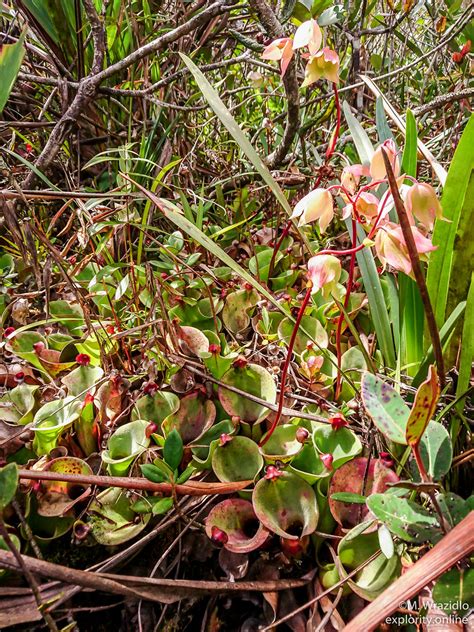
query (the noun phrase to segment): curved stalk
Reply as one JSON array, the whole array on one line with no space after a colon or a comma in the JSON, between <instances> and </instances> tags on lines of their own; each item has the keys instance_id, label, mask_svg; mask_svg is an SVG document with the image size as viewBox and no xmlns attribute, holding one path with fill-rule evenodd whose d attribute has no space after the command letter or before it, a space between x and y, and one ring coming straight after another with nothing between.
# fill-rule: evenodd
<instances>
[{"instance_id":1,"label":"curved stalk","mask_svg":"<svg viewBox=\"0 0 474 632\"><path fill-rule=\"evenodd\" d=\"M278 424L281 418L284 403L286 380L289 366L296 338L303 315L311 297L313 285L311 281L308 281L306 293L299 310L289 344L286 358L281 377L280 390L277 412L270 428L259 443L259 447L265 445L272 435Z\"/></svg>"}]
</instances>

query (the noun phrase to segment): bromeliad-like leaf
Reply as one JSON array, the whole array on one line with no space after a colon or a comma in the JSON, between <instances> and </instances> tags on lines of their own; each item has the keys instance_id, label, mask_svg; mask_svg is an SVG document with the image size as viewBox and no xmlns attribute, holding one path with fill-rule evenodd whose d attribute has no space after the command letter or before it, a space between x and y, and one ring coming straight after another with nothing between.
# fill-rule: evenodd
<instances>
[{"instance_id":1,"label":"bromeliad-like leaf","mask_svg":"<svg viewBox=\"0 0 474 632\"><path fill-rule=\"evenodd\" d=\"M406 445L406 427L408 419L410 415L410 410L401 397L391 386L379 378L367 372L363 376L361 384L361 390L364 407L378 429L388 439L396 443Z\"/></svg>"},{"instance_id":2,"label":"bromeliad-like leaf","mask_svg":"<svg viewBox=\"0 0 474 632\"><path fill-rule=\"evenodd\" d=\"M408 419L406 427L406 443L410 445L414 445L418 444L428 424L434 413L439 396L439 387L437 373L434 365L430 366L427 380L421 384L416 393L415 400Z\"/></svg>"}]
</instances>

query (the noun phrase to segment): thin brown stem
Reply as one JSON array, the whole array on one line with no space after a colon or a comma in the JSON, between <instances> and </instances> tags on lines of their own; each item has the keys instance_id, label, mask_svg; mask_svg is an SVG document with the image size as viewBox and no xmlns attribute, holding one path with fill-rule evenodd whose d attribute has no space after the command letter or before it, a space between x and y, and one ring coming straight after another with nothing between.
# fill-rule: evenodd
<instances>
[{"instance_id":1,"label":"thin brown stem","mask_svg":"<svg viewBox=\"0 0 474 632\"><path fill-rule=\"evenodd\" d=\"M441 343L433 309L426 284L425 278L422 270L408 215L400 195L395 176L392 169L389 158L382 147L382 154L386 169L388 181L402 231L411 263L415 279L419 289L424 308L435 357L441 388L445 386L445 371Z\"/></svg>"},{"instance_id":2,"label":"thin brown stem","mask_svg":"<svg viewBox=\"0 0 474 632\"><path fill-rule=\"evenodd\" d=\"M30 587L36 602L38 609L49 628L53 632L58 632L58 629L54 620L50 614L45 609L41 596L39 587L34 576L24 562L21 554L10 537L3 520L3 515L0 515L0 533L6 545L13 555L20 569L24 575Z\"/></svg>"}]
</instances>

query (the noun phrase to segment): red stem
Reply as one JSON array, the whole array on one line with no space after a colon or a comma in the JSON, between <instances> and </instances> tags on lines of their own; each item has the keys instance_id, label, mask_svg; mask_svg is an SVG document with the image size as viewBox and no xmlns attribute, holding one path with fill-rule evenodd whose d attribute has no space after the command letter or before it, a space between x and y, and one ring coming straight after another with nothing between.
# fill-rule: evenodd
<instances>
[{"instance_id":1,"label":"red stem","mask_svg":"<svg viewBox=\"0 0 474 632\"><path fill-rule=\"evenodd\" d=\"M419 443L411 445L412 450L416 463L420 473L421 480L424 482L429 482L430 480L425 468L420 452L419 447Z\"/></svg>"},{"instance_id":2,"label":"red stem","mask_svg":"<svg viewBox=\"0 0 474 632\"><path fill-rule=\"evenodd\" d=\"M279 239L275 245L273 251L269 266L268 279L268 283L272 275L275 263L276 256L281 246L283 241L288 234L292 224L290 219L285 226Z\"/></svg>"},{"instance_id":3,"label":"red stem","mask_svg":"<svg viewBox=\"0 0 474 632\"><path fill-rule=\"evenodd\" d=\"M259 446L263 446L270 439L280 420L282 413L284 401L286 381L290 362L293 350L300 324L306 308L310 300L312 291L312 283L308 282L306 293L299 310L289 344L285 363L283 367L280 384L280 392L277 411L273 422L270 428L259 444Z\"/></svg>"},{"instance_id":4,"label":"red stem","mask_svg":"<svg viewBox=\"0 0 474 632\"><path fill-rule=\"evenodd\" d=\"M332 139L331 143L326 152L325 158L327 162L334 152L339 136L340 129L341 123L341 111L338 91L337 84L333 82L334 96L335 100L336 114L336 127Z\"/></svg>"}]
</instances>

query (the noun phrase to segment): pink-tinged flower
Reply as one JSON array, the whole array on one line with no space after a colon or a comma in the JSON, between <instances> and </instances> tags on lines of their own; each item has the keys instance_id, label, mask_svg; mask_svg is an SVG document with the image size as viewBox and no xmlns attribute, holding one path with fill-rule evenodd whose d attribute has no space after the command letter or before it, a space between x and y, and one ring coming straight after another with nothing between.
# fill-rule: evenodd
<instances>
[{"instance_id":1,"label":"pink-tinged flower","mask_svg":"<svg viewBox=\"0 0 474 632\"><path fill-rule=\"evenodd\" d=\"M369 167L359 164L354 165L349 165L343 168L341 176L341 184L349 193L354 194L356 191L361 177L370 175Z\"/></svg>"},{"instance_id":2,"label":"pink-tinged flower","mask_svg":"<svg viewBox=\"0 0 474 632\"><path fill-rule=\"evenodd\" d=\"M220 447L223 447L228 443L232 441L232 437L228 434L226 433L222 433L219 438L219 443Z\"/></svg>"},{"instance_id":3,"label":"pink-tinged flower","mask_svg":"<svg viewBox=\"0 0 474 632\"><path fill-rule=\"evenodd\" d=\"M334 216L333 199L330 192L322 188L318 188L303 197L296 205L291 218L299 218L299 227L315 221L319 219L319 229L323 234Z\"/></svg>"},{"instance_id":4,"label":"pink-tinged flower","mask_svg":"<svg viewBox=\"0 0 474 632\"><path fill-rule=\"evenodd\" d=\"M312 290L313 294L322 289L323 296L328 297L336 287L340 277L342 269L341 264L338 258L332 255L316 255L308 260L308 276L313 285Z\"/></svg>"},{"instance_id":5,"label":"pink-tinged flower","mask_svg":"<svg viewBox=\"0 0 474 632\"><path fill-rule=\"evenodd\" d=\"M387 175L384 161L382 153L382 148L388 156L393 171L396 178L400 175L400 165L396 147L394 141L390 139L388 139L381 144L374 153L370 165L370 175L375 180L384 179Z\"/></svg>"},{"instance_id":6,"label":"pink-tinged flower","mask_svg":"<svg viewBox=\"0 0 474 632\"><path fill-rule=\"evenodd\" d=\"M333 468L333 462L334 458L332 454L326 453L328 454L322 454L320 458L324 465L327 470L332 470Z\"/></svg>"},{"instance_id":7,"label":"pink-tinged flower","mask_svg":"<svg viewBox=\"0 0 474 632\"><path fill-rule=\"evenodd\" d=\"M387 264L391 265L395 269L403 272L409 276L412 276L412 266L401 227L392 223L389 223L378 231L375 240L375 246L378 257L385 269ZM427 253L436 249L431 240L424 236L415 225L411 227L416 247L418 254L422 260L427 260Z\"/></svg>"},{"instance_id":8,"label":"pink-tinged flower","mask_svg":"<svg viewBox=\"0 0 474 632\"><path fill-rule=\"evenodd\" d=\"M337 53L325 46L319 53L309 58L308 62L305 69L305 78L302 87L308 86L323 78L334 83L339 83L339 58Z\"/></svg>"},{"instance_id":9,"label":"pink-tinged flower","mask_svg":"<svg viewBox=\"0 0 474 632\"><path fill-rule=\"evenodd\" d=\"M265 49L262 54L262 58L267 60L280 61L281 71L281 76L283 77L293 56L293 43L291 38L279 38L270 43Z\"/></svg>"},{"instance_id":10,"label":"pink-tinged flower","mask_svg":"<svg viewBox=\"0 0 474 632\"><path fill-rule=\"evenodd\" d=\"M269 480L275 480L281 476L283 475L283 471L281 470L277 467L270 465L266 468L264 479Z\"/></svg>"},{"instance_id":11,"label":"pink-tinged flower","mask_svg":"<svg viewBox=\"0 0 474 632\"><path fill-rule=\"evenodd\" d=\"M15 333L15 328L11 326L5 329L3 333L3 337L7 339Z\"/></svg>"},{"instance_id":12,"label":"pink-tinged flower","mask_svg":"<svg viewBox=\"0 0 474 632\"><path fill-rule=\"evenodd\" d=\"M366 221L374 219L377 217L379 208L379 199L373 194L369 192L363 191L358 196L355 204L358 214ZM348 204L343 210L343 218L345 219L351 216L353 208L352 204Z\"/></svg>"},{"instance_id":13,"label":"pink-tinged flower","mask_svg":"<svg viewBox=\"0 0 474 632\"><path fill-rule=\"evenodd\" d=\"M311 56L315 55L320 49L322 41L322 32L316 20L310 19L299 26L295 34L293 42L293 49L295 50L307 46Z\"/></svg>"},{"instance_id":14,"label":"pink-tinged flower","mask_svg":"<svg viewBox=\"0 0 474 632\"><path fill-rule=\"evenodd\" d=\"M424 183L417 183L409 188L406 197L406 205L407 211L413 215L427 230L432 231L435 218L442 218L442 209L434 189L431 185Z\"/></svg>"}]
</instances>

